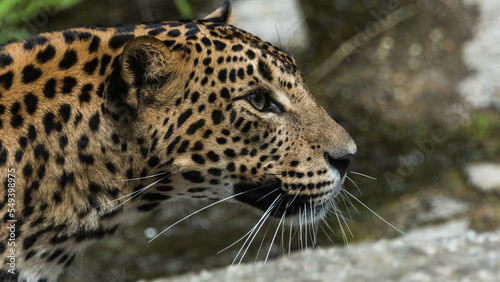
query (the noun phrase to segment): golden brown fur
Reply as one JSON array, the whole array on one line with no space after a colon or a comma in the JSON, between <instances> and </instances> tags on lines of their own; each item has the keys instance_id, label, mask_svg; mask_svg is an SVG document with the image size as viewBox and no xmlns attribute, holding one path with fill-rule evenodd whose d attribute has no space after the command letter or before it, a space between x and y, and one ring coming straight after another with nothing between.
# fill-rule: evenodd
<instances>
[{"instance_id":1,"label":"golden brown fur","mask_svg":"<svg viewBox=\"0 0 500 282\"><path fill-rule=\"evenodd\" d=\"M147 212L162 202L183 198L219 200L232 195L239 201L265 211L278 218L297 218L305 207L314 209L317 218L321 218L339 191L357 148L350 136L332 120L311 95L293 60L289 55L251 35L225 23L230 13L228 3L205 20L170 22L113 28L80 28L44 34L2 47L0 52L0 180L4 187L0 192L2 222L0 232L0 251L4 260L0 272L0 279L54 280L73 260L76 254L92 242L114 232L127 212ZM10 168L15 172L15 213L9 218L8 191ZM7 255L15 248L15 275L10 274ZM9 224L15 224L15 246L8 246Z\"/></svg>"}]
</instances>

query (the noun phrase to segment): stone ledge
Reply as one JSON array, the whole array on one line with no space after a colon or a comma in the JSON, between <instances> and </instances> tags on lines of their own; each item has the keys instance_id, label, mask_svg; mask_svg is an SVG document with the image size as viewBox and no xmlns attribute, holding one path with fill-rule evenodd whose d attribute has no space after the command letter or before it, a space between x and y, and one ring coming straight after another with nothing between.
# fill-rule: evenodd
<instances>
[{"instance_id":1,"label":"stone ledge","mask_svg":"<svg viewBox=\"0 0 500 282\"><path fill-rule=\"evenodd\" d=\"M352 281L500 281L500 230L494 232L478 233L467 229L468 222L464 220L449 222L439 226L416 230L400 238L389 240L382 240L370 243L363 243L353 244L346 247L339 247L324 248L297 253L266 263L248 264L211 271L206 271L175 277L154 280L154 282L209 281Z\"/></svg>"}]
</instances>

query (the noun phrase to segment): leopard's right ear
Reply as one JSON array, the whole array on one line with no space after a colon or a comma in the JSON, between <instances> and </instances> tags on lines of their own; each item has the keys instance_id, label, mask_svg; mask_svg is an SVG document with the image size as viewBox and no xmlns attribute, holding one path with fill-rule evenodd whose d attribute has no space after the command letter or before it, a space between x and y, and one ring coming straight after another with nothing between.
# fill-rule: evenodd
<instances>
[{"instance_id":1,"label":"leopard's right ear","mask_svg":"<svg viewBox=\"0 0 500 282\"><path fill-rule=\"evenodd\" d=\"M228 24L232 24L233 22L231 1L229 0L225 0L225 1L222 6L204 18L204 20L216 22L220 22Z\"/></svg>"}]
</instances>

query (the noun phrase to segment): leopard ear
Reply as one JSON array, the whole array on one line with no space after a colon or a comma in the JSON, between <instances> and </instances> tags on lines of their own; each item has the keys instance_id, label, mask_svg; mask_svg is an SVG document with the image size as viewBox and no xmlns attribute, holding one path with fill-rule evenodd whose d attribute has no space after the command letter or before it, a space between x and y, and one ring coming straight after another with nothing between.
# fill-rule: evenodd
<instances>
[{"instance_id":1,"label":"leopard ear","mask_svg":"<svg viewBox=\"0 0 500 282\"><path fill-rule=\"evenodd\" d=\"M121 76L125 83L134 87L141 88L146 85L149 86L155 86L166 82L172 74L172 69L171 67L173 54L160 39L150 36L140 36L128 42L123 51L121 59Z\"/></svg>"},{"instance_id":2,"label":"leopard ear","mask_svg":"<svg viewBox=\"0 0 500 282\"><path fill-rule=\"evenodd\" d=\"M229 0L225 0L225 1L222 6L204 18L204 20L206 20L216 22L220 22L228 24L230 24L233 22L231 1Z\"/></svg>"},{"instance_id":3,"label":"leopard ear","mask_svg":"<svg viewBox=\"0 0 500 282\"><path fill-rule=\"evenodd\" d=\"M176 78L179 76L179 69L182 64L180 57L182 52L173 52L160 40L151 36L140 36L129 41L124 48L117 66L110 76L106 87L105 98L105 108L111 115L115 121L123 122L127 123L135 118L140 110L141 106L156 101L161 98L165 101L170 101L171 96L159 97L158 93L165 93L165 87L175 87Z\"/></svg>"}]
</instances>

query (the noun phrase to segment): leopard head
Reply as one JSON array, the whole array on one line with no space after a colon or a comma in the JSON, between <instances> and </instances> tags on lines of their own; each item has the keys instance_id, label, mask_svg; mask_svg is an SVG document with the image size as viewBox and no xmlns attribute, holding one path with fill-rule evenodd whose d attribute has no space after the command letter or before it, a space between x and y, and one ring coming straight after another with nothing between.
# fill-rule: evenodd
<instances>
[{"instance_id":1,"label":"leopard head","mask_svg":"<svg viewBox=\"0 0 500 282\"><path fill-rule=\"evenodd\" d=\"M106 100L107 111L118 125L127 127L132 140L150 138L153 144L145 161L149 175L159 175L155 192L156 200L179 198L200 198L215 201L230 199L258 208L273 217L295 219L304 211L315 213L312 218L321 218L339 193L356 152L356 145L348 133L332 119L311 94L294 60L290 55L250 34L229 24L230 8L228 3L223 7L202 20L165 25L166 31L160 36L141 36L129 41L122 53L119 67L111 77Z\"/></svg>"}]
</instances>

